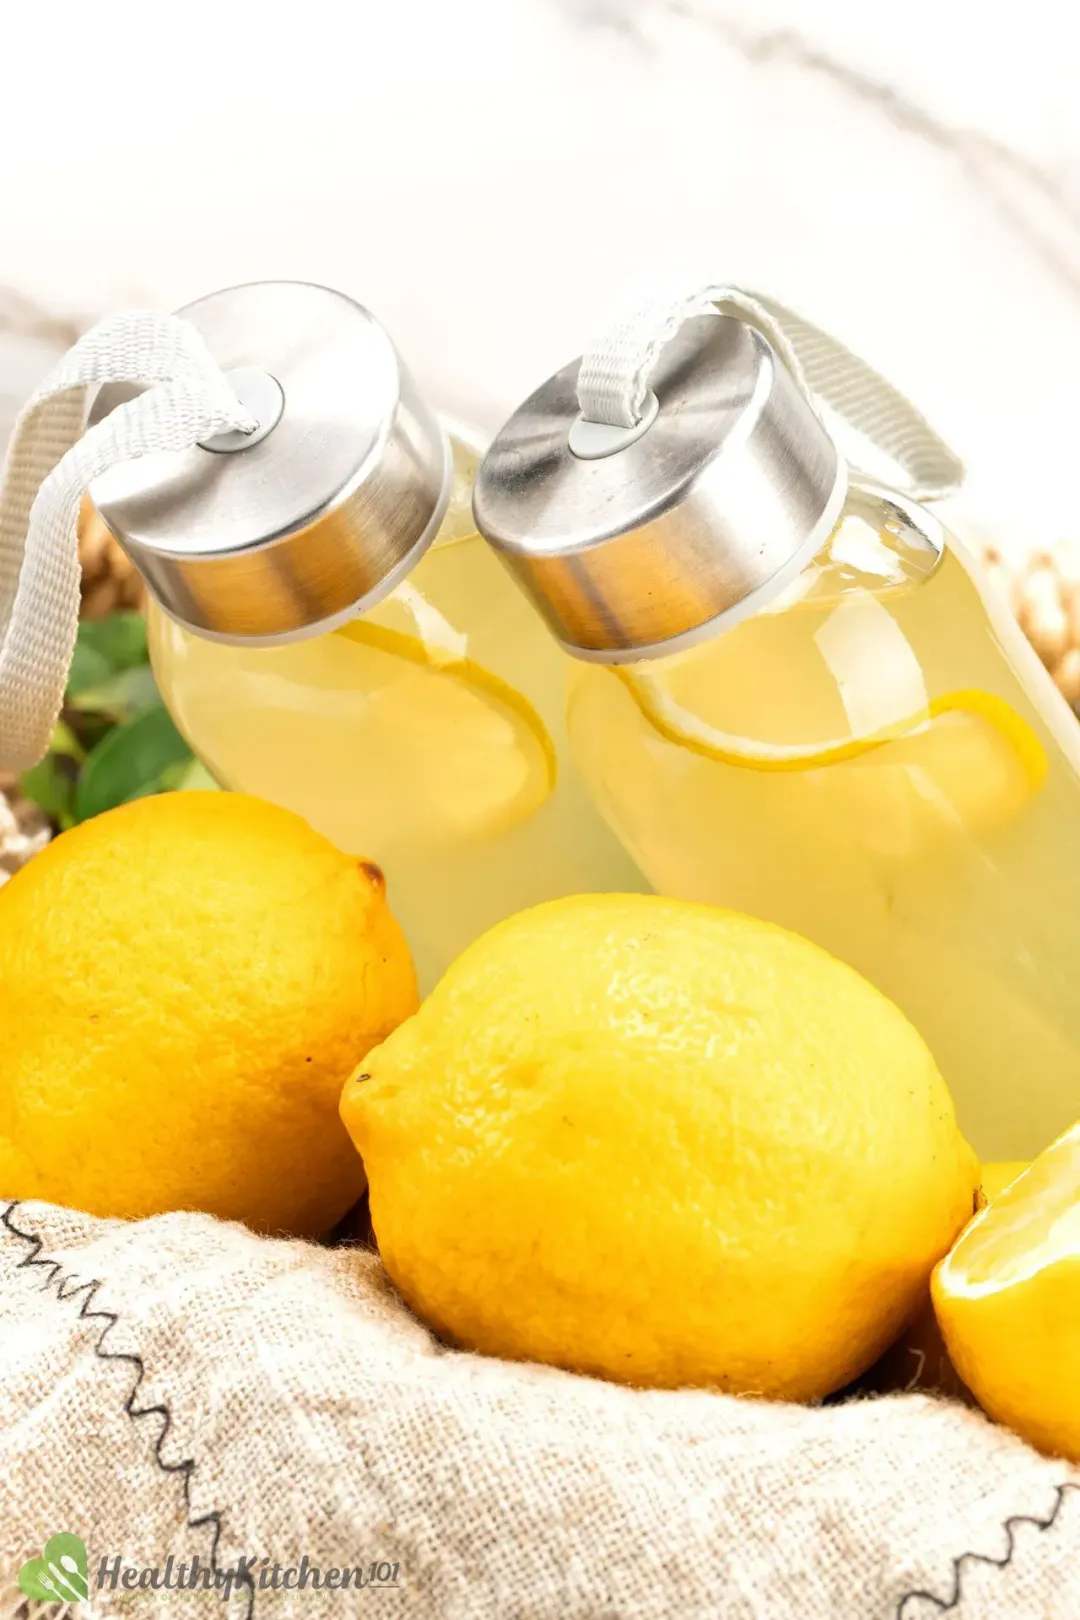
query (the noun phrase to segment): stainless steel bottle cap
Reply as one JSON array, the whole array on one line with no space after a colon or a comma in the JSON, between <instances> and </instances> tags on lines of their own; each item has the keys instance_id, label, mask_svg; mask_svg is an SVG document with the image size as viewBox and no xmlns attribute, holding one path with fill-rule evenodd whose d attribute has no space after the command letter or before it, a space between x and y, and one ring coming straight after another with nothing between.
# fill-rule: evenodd
<instances>
[{"instance_id":1,"label":"stainless steel bottle cap","mask_svg":"<svg viewBox=\"0 0 1080 1620\"><path fill-rule=\"evenodd\" d=\"M846 465L800 388L764 337L755 328L728 316L707 314L689 319L664 350L650 380L656 406L650 399L645 429L607 430L615 447L606 454L602 436L583 435L577 408L577 359L550 378L518 409L496 436L481 466L474 492L475 521L528 591L563 645L577 656L615 663L659 654L745 615L789 582L813 556L837 522L846 492Z\"/></svg>"},{"instance_id":2,"label":"stainless steel bottle cap","mask_svg":"<svg viewBox=\"0 0 1080 1620\"><path fill-rule=\"evenodd\" d=\"M410 570L437 531L449 496L451 469L449 442L380 324L359 304L331 289L303 283L267 282L235 287L201 299L178 312L195 325L260 425L251 435L229 434L183 453L159 453L118 465L93 483L89 497L169 615L198 633L229 641L271 642L296 638L341 623L392 587ZM99 392L90 415L93 423L140 390L110 384Z\"/></svg>"}]
</instances>

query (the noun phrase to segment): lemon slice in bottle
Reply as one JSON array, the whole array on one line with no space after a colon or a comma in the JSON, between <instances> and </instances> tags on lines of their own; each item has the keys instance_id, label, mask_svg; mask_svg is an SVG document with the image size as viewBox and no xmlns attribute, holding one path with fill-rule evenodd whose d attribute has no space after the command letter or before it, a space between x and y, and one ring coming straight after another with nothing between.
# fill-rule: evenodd
<instances>
[{"instance_id":1,"label":"lemon slice in bottle","mask_svg":"<svg viewBox=\"0 0 1080 1620\"><path fill-rule=\"evenodd\" d=\"M1043 746L1029 724L999 695L975 688L928 697L920 665L902 632L877 602L863 595L832 611L828 625L796 637L783 625L764 622L735 630L727 647L720 643L652 665L645 662L615 670L655 733L705 759L746 770L768 773L817 772L836 766L846 767L833 784L841 794L836 813L859 818L865 844L888 856L905 856L929 840L957 831L980 834L1013 819L1041 786L1048 768ZM727 728L738 715L740 735Z\"/></svg>"},{"instance_id":2,"label":"lemon slice in bottle","mask_svg":"<svg viewBox=\"0 0 1080 1620\"><path fill-rule=\"evenodd\" d=\"M664 737L713 761L764 772L804 772L868 761L889 766L891 779L866 777L862 787L894 794L897 786L949 819L988 825L1008 818L1041 784L1048 768L1043 748L1032 728L1003 698L977 687L930 696L920 659L890 601L862 588L842 592L811 618L797 612L756 618L707 644L654 664L644 662L616 670L649 723Z\"/></svg>"},{"instance_id":3,"label":"lemon slice in bottle","mask_svg":"<svg viewBox=\"0 0 1080 1620\"><path fill-rule=\"evenodd\" d=\"M1029 782L1038 787L1047 770L1044 750L1032 729L1005 701L994 694L978 690L951 693L932 700L911 715L864 735L807 744L776 743L725 733L681 704L664 685L662 676L655 676L642 665L630 670L613 665L614 672L624 681L649 724L667 739L714 761L764 771L805 771L857 759L889 743L929 735L935 721L947 717L979 718L1005 741Z\"/></svg>"},{"instance_id":4,"label":"lemon slice in bottle","mask_svg":"<svg viewBox=\"0 0 1080 1620\"><path fill-rule=\"evenodd\" d=\"M1003 698L975 688L932 699L910 716L865 734L806 744L784 744L726 734L675 702L659 683L619 671L647 722L665 739L711 761L760 772L809 772L839 765L850 765L843 778L845 812L865 818L865 841L887 853L902 855L927 836L954 828L982 834L1013 819L1041 787L1047 772L1046 752L1032 728Z\"/></svg>"},{"instance_id":5,"label":"lemon slice in bottle","mask_svg":"<svg viewBox=\"0 0 1080 1620\"><path fill-rule=\"evenodd\" d=\"M962 1379L988 1413L1045 1450L1080 1459L1080 1128L1078 1124L1044 1151L1026 1171L993 1198L970 1223L935 1272L932 1284L934 1307L951 1358Z\"/></svg>"},{"instance_id":6,"label":"lemon slice in bottle","mask_svg":"<svg viewBox=\"0 0 1080 1620\"><path fill-rule=\"evenodd\" d=\"M539 715L522 694L480 665L407 633L362 619L342 627L335 636L350 643L348 682L356 706L346 745L371 767L371 794L381 796L388 837L396 825L434 842L480 839L497 835L531 816L553 792L556 776L555 747Z\"/></svg>"}]
</instances>

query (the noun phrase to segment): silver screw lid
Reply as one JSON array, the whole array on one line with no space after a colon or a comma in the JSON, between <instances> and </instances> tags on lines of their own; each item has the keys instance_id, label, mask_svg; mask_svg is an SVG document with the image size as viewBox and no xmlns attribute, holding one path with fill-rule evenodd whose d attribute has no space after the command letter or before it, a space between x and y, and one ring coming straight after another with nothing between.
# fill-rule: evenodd
<instances>
[{"instance_id":1,"label":"silver screw lid","mask_svg":"<svg viewBox=\"0 0 1080 1620\"><path fill-rule=\"evenodd\" d=\"M578 657L616 663L661 654L749 613L803 569L837 523L846 491L846 465L801 389L769 343L754 327L730 316L708 313L687 320L663 350L651 377L651 394L642 423L629 431L582 423L577 405L578 359L558 371L514 413L492 442L479 471L473 497L476 523L522 583L563 645Z\"/></svg>"},{"instance_id":2,"label":"silver screw lid","mask_svg":"<svg viewBox=\"0 0 1080 1620\"><path fill-rule=\"evenodd\" d=\"M168 614L193 631L221 640L274 643L332 628L383 595L410 571L438 530L450 495L451 465L448 437L422 398L386 331L367 310L338 291L302 282L265 282L239 286L207 296L177 312L195 325L259 425L252 435L230 434L183 453L158 453L118 465L92 483L89 497ZM97 421L140 389L108 384L95 397L90 420Z\"/></svg>"}]
</instances>

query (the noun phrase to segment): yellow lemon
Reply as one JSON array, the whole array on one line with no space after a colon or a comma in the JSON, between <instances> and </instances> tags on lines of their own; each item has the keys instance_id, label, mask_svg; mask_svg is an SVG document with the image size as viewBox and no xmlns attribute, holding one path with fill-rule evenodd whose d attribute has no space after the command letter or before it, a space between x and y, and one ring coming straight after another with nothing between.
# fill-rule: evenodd
<instances>
[{"instance_id":1,"label":"yellow lemon","mask_svg":"<svg viewBox=\"0 0 1080 1620\"><path fill-rule=\"evenodd\" d=\"M978 1214L934 1274L932 1289L935 1308L948 1351L963 1381L988 1413L1043 1449L1080 1460L1080 1124L1059 1139Z\"/></svg>"},{"instance_id":2,"label":"yellow lemon","mask_svg":"<svg viewBox=\"0 0 1080 1620\"><path fill-rule=\"evenodd\" d=\"M0 1057L0 1196L47 1199L102 1215L137 1217L177 1208L200 1209L264 1229L316 1235L333 1225L363 1189L363 1176L336 1112L341 1085L358 1060L417 1006L415 981L407 947L388 909L379 869L344 855L291 813L241 795L190 793L144 798L65 833L0 891L0 1001L5 1032Z\"/></svg>"},{"instance_id":3,"label":"yellow lemon","mask_svg":"<svg viewBox=\"0 0 1080 1620\"><path fill-rule=\"evenodd\" d=\"M971 1401L948 1355L928 1290L917 1315L867 1376L864 1388L880 1393L923 1391ZM980 1209L997 1196L1029 1167L1027 1161L987 1163L981 1167L976 1201Z\"/></svg>"},{"instance_id":4,"label":"yellow lemon","mask_svg":"<svg viewBox=\"0 0 1080 1620\"><path fill-rule=\"evenodd\" d=\"M342 1114L368 1168L374 1227L387 1270L417 1312L451 1341L495 1355L539 1360L644 1386L702 1385L793 1399L819 1396L844 1384L872 1362L914 1310L933 1266L971 1213L978 1166L958 1131L950 1097L923 1041L897 1009L853 971L799 937L740 915L651 896L580 896L537 907L498 926L463 953L418 1014L369 1055L343 1092Z\"/></svg>"}]
</instances>

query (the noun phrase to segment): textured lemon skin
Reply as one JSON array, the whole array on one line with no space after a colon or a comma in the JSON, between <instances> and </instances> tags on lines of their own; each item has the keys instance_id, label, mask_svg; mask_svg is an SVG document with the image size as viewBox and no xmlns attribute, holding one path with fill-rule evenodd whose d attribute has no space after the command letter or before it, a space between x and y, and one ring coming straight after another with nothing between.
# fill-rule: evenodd
<instances>
[{"instance_id":1,"label":"textured lemon skin","mask_svg":"<svg viewBox=\"0 0 1080 1620\"><path fill-rule=\"evenodd\" d=\"M407 947L388 909L379 869L344 855L293 814L242 795L179 793L141 800L97 818L60 837L0 891L0 993L4 1030L0 1064L0 1196L46 1199L107 1216L140 1217L171 1209L198 1209L264 1229L316 1235L332 1226L363 1189L363 1175L337 1113L341 1085L358 1060L417 1006L416 984Z\"/></svg>"},{"instance_id":2,"label":"textured lemon skin","mask_svg":"<svg viewBox=\"0 0 1080 1620\"><path fill-rule=\"evenodd\" d=\"M804 1400L841 1387L873 1361L915 1309L932 1269L972 1211L977 1162L957 1130L951 1098L923 1042L897 1009L850 969L799 937L732 913L654 896L581 896L541 906L502 923L463 954L419 1012L369 1055L342 1095L342 1115L367 1165L376 1235L388 1272L417 1313L452 1342L495 1355L536 1360L648 1387L702 1386Z\"/></svg>"}]
</instances>

